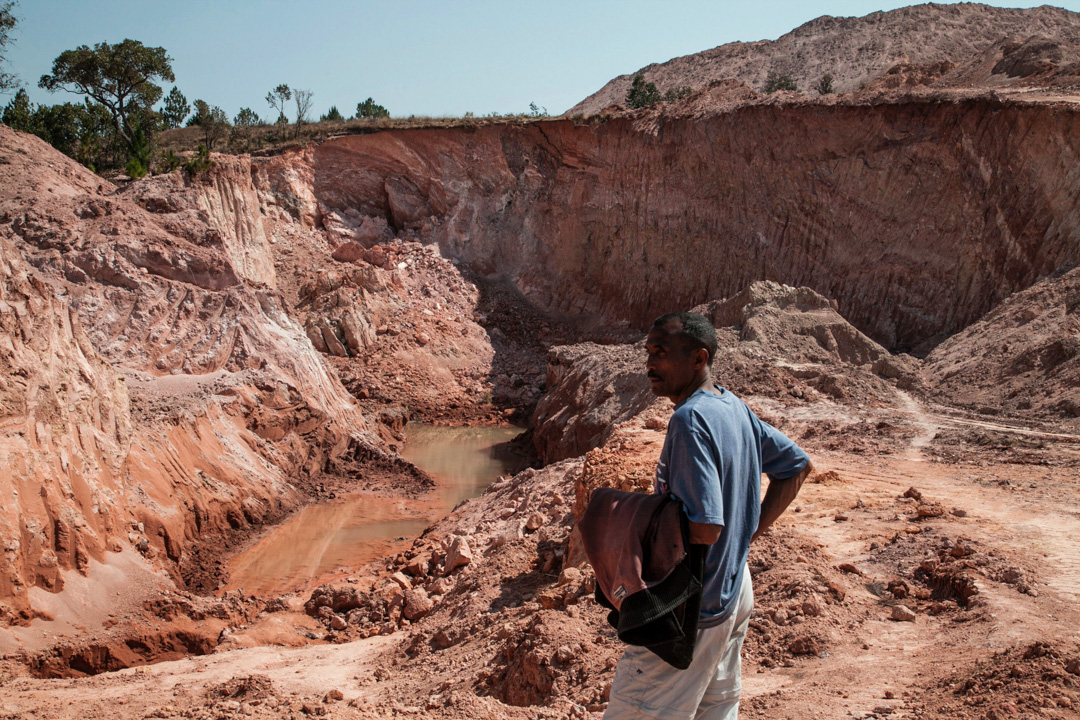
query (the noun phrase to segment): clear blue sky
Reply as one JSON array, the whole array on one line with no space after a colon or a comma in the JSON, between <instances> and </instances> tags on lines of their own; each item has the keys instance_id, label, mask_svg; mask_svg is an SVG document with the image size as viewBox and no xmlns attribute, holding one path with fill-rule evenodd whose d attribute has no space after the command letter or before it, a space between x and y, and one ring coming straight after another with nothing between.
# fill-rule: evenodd
<instances>
[{"instance_id":1,"label":"clear blue sky","mask_svg":"<svg viewBox=\"0 0 1080 720\"><path fill-rule=\"evenodd\" d=\"M348 117L359 101L371 96L397 116L527 111L530 101L560 114L614 77L647 65L733 41L771 40L820 15L857 16L914 4L884 0L840 0L817 2L802 0L713 1L699 0L547 0L540 2L477 0L307 0L19 0L15 12L19 19L8 54L9 71L18 75L34 102L50 104L76 99L65 92L49 93L36 87L40 75L50 72L53 59L65 49L131 38L169 51L178 86L190 101L198 97L225 110L231 118L245 105L266 119L273 114L263 98L278 83L312 90L316 116L335 104ZM1060 0L1051 4L1080 12L1080 0ZM1034 7L1044 2L987 2L1009 7Z\"/></svg>"}]
</instances>

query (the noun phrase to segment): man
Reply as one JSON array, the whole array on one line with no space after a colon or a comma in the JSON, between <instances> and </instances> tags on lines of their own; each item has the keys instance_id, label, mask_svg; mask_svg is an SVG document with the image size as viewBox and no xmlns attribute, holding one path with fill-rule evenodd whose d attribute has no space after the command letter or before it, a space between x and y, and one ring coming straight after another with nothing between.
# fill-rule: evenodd
<instances>
[{"instance_id":1,"label":"man","mask_svg":"<svg viewBox=\"0 0 1080 720\"><path fill-rule=\"evenodd\" d=\"M628 646L617 667L605 719L641 718L736 719L741 688L741 649L754 601L747 561L750 541L771 526L793 500L811 469L809 458L793 441L760 419L735 395L712 382L711 365L717 346L715 330L705 317L691 313L674 313L657 318L646 338L646 372L654 393L676 403L656 472L655 492L670 495L681 502L690 522L690 542L707 546L699 628L692 664L685 670L675 669L643 647ZM760 490L762 472L770 476L770 484L763 502Z\"/></svg>"}]
</instances>

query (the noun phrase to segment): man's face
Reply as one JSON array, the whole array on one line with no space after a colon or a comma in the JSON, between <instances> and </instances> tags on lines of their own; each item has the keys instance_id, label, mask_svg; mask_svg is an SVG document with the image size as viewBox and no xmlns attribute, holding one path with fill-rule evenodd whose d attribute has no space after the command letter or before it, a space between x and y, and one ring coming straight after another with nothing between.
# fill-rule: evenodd
<instances>
[{"instance_id":1,"label":"man's face","mask_svg":"<svg viewBox=\"0 0 1080 720\"><path fill-rule=\"evenodd\" d=\"M646 365L647 375L654 394L661 397L666 397L677 403L691 394L704 379L704 368L707 364L707 352L703 349L690 347L680 335L681 323L675 319L660 327L652 328L646 338L647 361Z\"/></svg>"}]
</instances>

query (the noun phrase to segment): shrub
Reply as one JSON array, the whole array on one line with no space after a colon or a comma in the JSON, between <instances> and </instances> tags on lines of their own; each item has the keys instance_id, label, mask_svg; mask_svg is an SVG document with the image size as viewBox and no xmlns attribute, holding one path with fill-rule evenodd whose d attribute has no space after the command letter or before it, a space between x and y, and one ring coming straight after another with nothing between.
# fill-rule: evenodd
<instances>
[{"instance_id":1,"label":"shrub","mask_svg":"<svg viewBox=\"0 0 1080 720\"><path fill-rule=\"evenodd\" d=\"M645 81L644 77L639 74L634 77L631 87L626 96L626 102L628 106L633 109L637 109L651 106L661 101L661 95L654 83Z\"/></svg>"},{"instance_id":2,"label":"shrub","mask_svg":"<svg viewBox=\"0 0 1080 720\"><path fill-rule=\"evenodd\" d=\"M815 88L820 95L830 94L834 92L833 85L833 76L827 72L821 78L815 87Z\"/></svg>"},{"instance_id":3,"label":"shrub","mask_svg":"<svg viewBox=\"0 0 1080 720\"><path fill-rule=\"evenodd\" d=\"M212 163L208 149L205 144L200 144L197 153L187 160L183 167L191 176L195 176L201 172L205 172L211 167Z\"/></svg>"},{"instance_id":4,"label":"shrub","mask_svg":"<svg viewBox=\"0 0 1080 720\"><path fill-rule=\"evenodd\" d=\"M182 165L182 159L171 150L161 152L157 166L157 173L168 173L174 171Z\"/></svg>"},{"instance_id":5,"label":"shrub","mask_svg":"<svg viewBox=\"0 0 1080 720\"><path fill-rule=\"evenodd\" d=\"M790 75L784 74L779 74L773 71L769 71L763 90L767 95L780 90L791 91L798 91L797 85Z\"/></svg>"},{"instance_id":6,"label":"shrub","mask_svg":"<svg viewBox=\"0 0 1080 720\"><path fill-rule=\"evenodd\" d=\"M139 159L133 156L128 161L126 167L126 174L132 179L139 179L145 177L147 173L147 169L139 160Z\"/></svg>"},{"instance_id":7,"label":"shrub","mask_svg":"<svg viewBox=\"0 0 1080 720\"><path fill-rule=\"evenodd\" d=\"M664 95L664 102L669 103L676 102L687 97L691 94L692 90L689 86L683 86L681 87L668 89Z\"/></svg>"},{"instance_id":8,"label":"shrub","mask_svg":"<svg viewBox=\"0 0 1080 720\"><path fill-rule=\"evenodd\" d=\"M335 105L330 108L327 113L320 117L320 122L333 121L342 121L344 119L340 112Z\"/></svg>"},{"instance_id":9,"label":"shrub","mask_svg":"<svg viewBox=\"0 0 1080 720\"><path fill-rule=\"evenodd\" d=\"M138 179L146 176L149 170L151 149L149 138L140 126L136 126L132 133L132 138L129 148L130 156L126 164L126 174L133 179Z\"/></svg>"}]
</instances>

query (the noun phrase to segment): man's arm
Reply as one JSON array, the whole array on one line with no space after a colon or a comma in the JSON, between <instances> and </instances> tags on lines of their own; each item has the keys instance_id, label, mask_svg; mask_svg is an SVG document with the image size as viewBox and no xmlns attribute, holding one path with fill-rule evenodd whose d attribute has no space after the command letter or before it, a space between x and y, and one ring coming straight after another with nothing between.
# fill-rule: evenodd
<instances>
[{"instance_id":1,"label":"man's arm","mask_svg":"<svg viewBox=\"0 0 1080 720\"><path fill-rule=\"evenodd\" d=\"M779 480L771 479L765 497L762 502L760 518L758 528L752 537L752 541L757 539L764 532L780 517L797 495L806 477L813 471L812 463L807 463L806 467L796 475L790 478ZM691 527L691 536L693 536L693 527Z\"/></svg>"},{"instance_id":2,"label":"man's arm","mask_svg":"<svg viewBox=\"0 0 1080 720\"><path fill-rule=\"evenodd\" d=\"M691 521L689 524L689 536L691 544L712 545L716 543L720 536L724 526L720 525L697 523Z\"/></svg>"}]
</instances>

